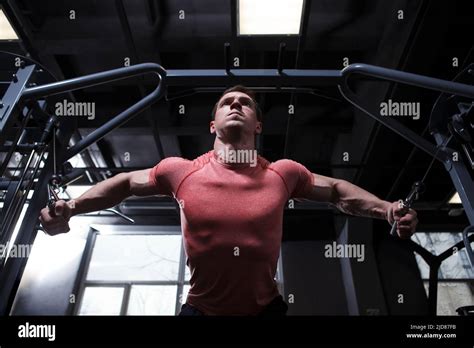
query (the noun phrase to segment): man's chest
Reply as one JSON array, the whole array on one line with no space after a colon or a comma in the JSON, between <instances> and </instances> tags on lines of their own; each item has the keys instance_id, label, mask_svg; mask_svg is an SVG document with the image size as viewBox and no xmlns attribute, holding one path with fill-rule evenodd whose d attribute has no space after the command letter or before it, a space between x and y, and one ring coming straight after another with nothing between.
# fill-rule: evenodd
<instances>
[{"instance_id":1,"label":"man's chest","mask_svg":"<svg viewBox=\"0 0 474 348\"><path fill-rule=\"evenodd\" d=\"M212 221L216 223L238 223L241 219L249 223L267 223L269 219L274 219L281 215L288 196L287 190L279 179L271 176L261 177L239 176L225 178L221 177L214 178L196 177L183 183L176 198L180 204L182 213L188 222L197 223L204 221Z\"/></svg>"}]
</instances>

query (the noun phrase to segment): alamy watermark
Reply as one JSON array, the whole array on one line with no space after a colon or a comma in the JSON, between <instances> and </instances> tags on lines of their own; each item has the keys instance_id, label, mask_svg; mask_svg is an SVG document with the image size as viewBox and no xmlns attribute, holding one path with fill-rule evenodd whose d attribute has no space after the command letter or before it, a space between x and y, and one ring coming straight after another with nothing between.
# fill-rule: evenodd
<instances>
[{"instance_id":1,"label":"alamy watermark","mask_svg":"<svg viewBox=\"0 0 474 348\"><path fill-rule=\"evenodd\" d=\"M55 116L76 116L87 117L88 120L95 120L95 102L70 102L65 99L61 102L57 102L55 105Z\"/></svg>"},{"instance_id":2,"label":"alamy watermark","mask_svg":"<svg viewBox=\"0 0 474 348\"><path fill-rule=\"evenodd\" d=\"M331 244L325 244L325 251L324 256L327 258L355 258L359 262L363 262L365 259L365 245L361 244L337 244L335 241Z\"/></svg>"},{"instance_id":3,"label":"alamy watermark","mask_svg":"<svg viewBox=\"0 0 474 348\"><path fill-rule=\"evenodd\" d=\"M53 324L46 324L42 325L36 324L31 324L27 322L24 324L18 326L18 338L45 338L49 341L55 341L56 333L56 326Z\"/></svg>"},{"instance_id":4,"label":"alamy watermark","mask_svg":"<svg viewBox=\"0 0 474 348\"><path fill-rule=\"evenodd\" d=\"M395 102L390 99L387 100L389 101L380 103L380 116L403 116L412 117L414 121L420 118L420 102Z\"/></svg>"},{"instance_id":5,"label":"alamy watermark","mask_svg":"<svg viewBox=\"0 0 474 348\"><path fill-rule=\"evenodd\" d=\"M258 155L257 150L253 150L243 149L236 150L225 148L222 150L218 150L217 155L220 160L225 163L248 164L252 167L255 167L257 164Z\"/></svg>"},{"instance_id":6,"label":"alamy watermark","mask_svg":"<svg viewBox=\"0 0 474 348\"><path fill-rule=\"evenodd\" d=\"M7 244L0 244L0 257L4 258L5 256L6 258L8 252L8 258L28 258L31 252L32 246L31 244L15 244L11 245L11 249L8 241Z\"/></svg>"}]
</instances>

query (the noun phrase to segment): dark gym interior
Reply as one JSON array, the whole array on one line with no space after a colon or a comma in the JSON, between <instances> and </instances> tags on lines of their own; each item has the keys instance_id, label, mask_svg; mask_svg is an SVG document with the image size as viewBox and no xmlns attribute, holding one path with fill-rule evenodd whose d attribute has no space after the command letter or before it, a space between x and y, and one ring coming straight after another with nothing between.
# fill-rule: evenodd
<instances>
[{"instance_id":1,"label":"dark gym interior","mask_svg":"<svg viewBox=\"0 0 474 348\"><path fill-rule=\"evenodd\" d=\"M240 0L110 0L104 1L4 0L0 2L4 25L10 25L15 36L0 39L0 126L0 203L1 241L2 249L0 271L0 315L177 315L189 289L190 276L182 243L179 206L171 197L132 197L110 209L72 217L70 233L49 237L37 219L48 200L48 185L53 174L63 179L57 190L60 199L74 199L96 184L120 173L151 168L168 156L194 159L212 149L215 136L208 131L213 106L226 88L240 83L254 90L263 113L263 130L256 142L258 153L271 162L286 158L301 163L313 173L346 180L389 202L407 198L414 183L423 179L425 189L413 203L419 222L410 242L392 237L388 221L344 214L330 204L306 201L289 201L284 210L283 235L276 279L279 290L288 305L288 315L360 316L373 315L468 315L474 304L474 272L469 225L474 225L474 108L472 87L474 79L473 15L467 1L403 0L302 0L299 30L296 34L240 34ZM467 88L464 95L421 86L355 73L348 84L359 100L374 110L387 100L419 104L419 117L388 117L434 146L431 154L348 102L340 92L338 72L357 62L447 81L457 81ZM119 114L154 91L158 84L156 74L142 74L76 89L48 95L34 88L111 70L131 67L152 62L166 70L161 97L63 162L51 158L61 156ZM47 132L56 104L65 102L94 104L94 117L57 117L53 136ZM365 246L363 259L328 257L324 250L333 243ZM325 82L323 77L291 78L293 72L332 72L335 82ZM13 255L20 245L33 245L26 258ZM447 153L446 146L459 157L444 162L433 158ZM451 116L458 115L466 124L458 127ZM218 77L211 76L209 68L218 71ZM443 260L433 257L447 251Z\"/></svg>"}]
</instances>

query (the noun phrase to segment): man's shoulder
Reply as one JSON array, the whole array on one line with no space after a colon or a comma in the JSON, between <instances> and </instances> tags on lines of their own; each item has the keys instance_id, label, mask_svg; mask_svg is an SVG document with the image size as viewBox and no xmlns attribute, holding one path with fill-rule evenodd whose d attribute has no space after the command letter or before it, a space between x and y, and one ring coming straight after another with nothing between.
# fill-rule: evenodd
<instances>
[{"instance_id":1,"label":"man's shoulder","mask_svg":"<svg viewBox=\"0 0 474 348\"><path fill-rule=\"evenodd\" d=\"M269 163L268 165L270 169L286 171L291 170L298 170L302 167L304 167L303 165L296 161L288 159L281 159L274 162Z\"/></svg>"},{"instance_id":2,"label":"man's shoulder","mask_svg":"<svg viewBox=\"0 0 474 348\"><path fill-rule=\"evenodd\" d=\"M169 168L169 169L173 168L181 170L189 169L193 169L200 168L210 161L210 153L208 152L197 157L191 160L186 158L175 156L167 157L158 162L156 166L163 168Z\"/></svg>"},{"instance_id":3,"label":"man's shoulder","mask_svg":"<svg viewBox=\"0 0 474 348\"><path fill-rule=\"evenodd\" d=\"M213 155L213 150L211 150L195 158L195 159L191 161L194 167L201 167L210 162L211 159Z\"/></svg>"}]
</instances>

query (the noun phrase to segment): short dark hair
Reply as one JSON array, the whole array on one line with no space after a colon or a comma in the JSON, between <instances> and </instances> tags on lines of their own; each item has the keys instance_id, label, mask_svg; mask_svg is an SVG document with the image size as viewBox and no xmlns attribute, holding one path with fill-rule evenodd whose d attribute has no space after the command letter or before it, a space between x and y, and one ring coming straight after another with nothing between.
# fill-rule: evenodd
<instances>
[{"instance_id":1,"label":"short dark hair","mask_svg":"<svg viewBox=\"0 0 474 348\"><path fill-rule=\"evenodd\" d=\"M223 96L231 92L239 92L243 93L247 95L251 98L254 103L256 110L257 121L262 122L262 118L263 118L262 112L256 100L255 92L252 90L242 85L236 85L227 89L223 92L214 106L213 110L212 111L212 120L214 120L219 101L221 100Z\"/></svg>"}]
</instances>

